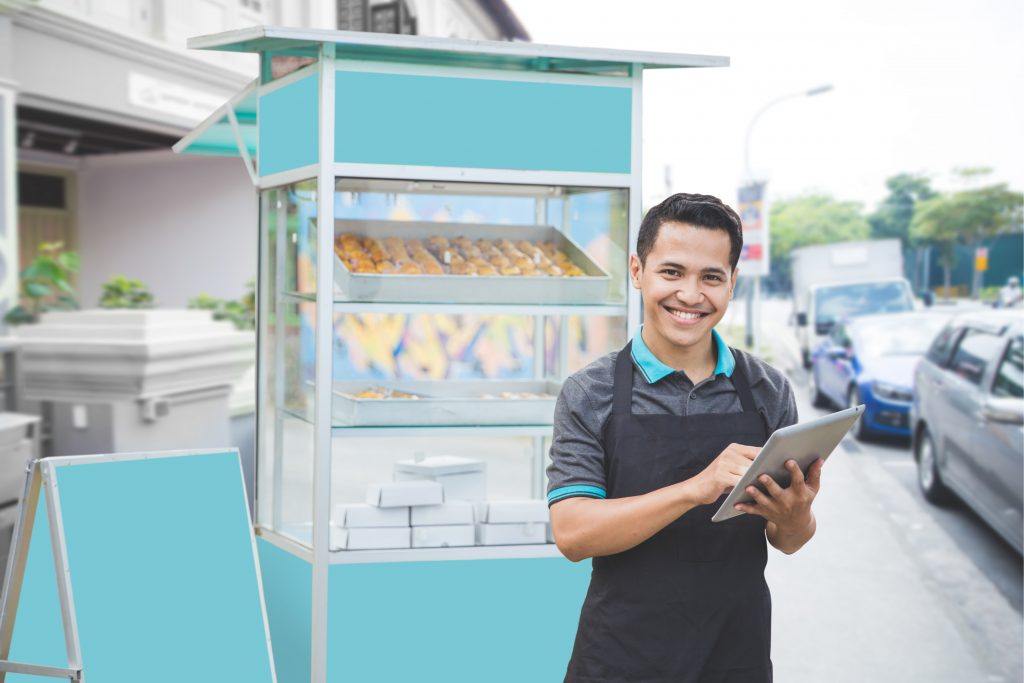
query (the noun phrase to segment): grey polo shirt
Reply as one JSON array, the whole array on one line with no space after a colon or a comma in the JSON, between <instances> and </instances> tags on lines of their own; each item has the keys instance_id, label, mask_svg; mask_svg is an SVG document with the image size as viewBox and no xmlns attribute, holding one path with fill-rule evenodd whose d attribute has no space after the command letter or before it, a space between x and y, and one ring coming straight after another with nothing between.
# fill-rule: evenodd
<instances>
[{"instance_id":1,"label":"grey polo shirt","mask_svg":"<svg viewBox=\"0 0 1024 683\"><path fill-rule=\"evenodd\" d=\"M681 416L715 413L743 412L740 400L731 378L737 365L745 370L757 409L762 413L769 429L773 430L796 423L798 418L794 394L790 383L783 373L760 359L739 350L732 351L714 330L713 338L717 351L717 364L713 375L695 386L684 372L674 370L658 360L637 333L632 344L633 374L632 411L636 414L671 414ZM606 498L603 431L612 411L614 370L618 351L598 359L566 380L556 403L550 465L547 469L549 505L566 498L579 496Z\"/></svg>"}]
</instances>

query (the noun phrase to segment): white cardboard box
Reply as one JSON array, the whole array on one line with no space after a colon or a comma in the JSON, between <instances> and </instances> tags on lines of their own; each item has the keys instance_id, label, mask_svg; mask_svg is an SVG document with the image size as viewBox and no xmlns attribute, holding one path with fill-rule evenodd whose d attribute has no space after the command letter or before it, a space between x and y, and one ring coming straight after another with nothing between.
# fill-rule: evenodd
<instances>
[{"instance_id":1,"label":"white cardboard box","mask_svg":"<svg viewBox=\"0 0 1024 683\"><path fill-rule=\"evenodd\" d=\"M410 510L409 506L393 507L378 507L361 503L359 504L342 504L336 505L333 521L338 527L353 528L406 527L410 526Z\"/></svg>"},{"instance_id":2,"label":"white cardboard box","mask_svg":"<svg viewBox=\"0 0 1024 683\"><path fill-rule=\"evenodd\" d=\"M412 548L426 548L471 546L475 545L475 527L471 524L424 526L412 527Z\"/></svg>"},{"instance_id":3,"label":"white cardboard box","mask_svg":"<svg viewBox=\"0 0 1024 683\"><path fill-rule=\"evenodd\" d=\"M443 486L437 482L425 480L387 482L369 485L366 502L371 506L382 507L397 507L421 505L437 505L443 503Z\"/></svg>"},{"instance_id":4,"label":"white cardboard box","mask_svg":"<svg viewBox=\"0 0 1024 683\"><path fill-rule=\"evenodd\" d=\"M455 456L442 455L418 459L398 461L395 465L394 476L396 481L423 479L435 481L443 484L445 500L485 501L487 496L486 477L486 465L483 461Z\"/></svg>"},{"instance_id":5,"label":"white cardboard box","mask_svg":"<svg viewBox=\"0 0 1024 683\"><path fill-rule=\"evenodd\" d=\"M441 505L417 506L411 508L411 526L466 525L472 525L475 521L474 503L459 500L442 503Z\"/></svg>"},{"instance_id":6,"label":"white cardboard box","mask_svg":"<svg viewBox=\"0 0 1024 683\"><path fill-rule=\"evenodd\" d=\"M411 547L411 527L352 528L348 529L333 527L331 531L331 543L332 549L352 550L390 549L407 549Z\"/></svg>"},{"instance_id":7,"label":"white cardboard box","mask_svg":"<svg viewBox=\"0 0 1024 683\"><path fill-rule=\"evenodd\" d=\"M486 546L495 545L540 544L546 543L546 525L541 523L526 523L522 524L477 524L477 544Z\"/></svg>"},{"instance_id":8,"label":"white cardboard box","mask_svg":"<svg viewBox=\"0 0 1024 683\"><path fill-rule=\"evenodd\" d=\"M532 523L547 523L549 519L549 510L545 500L524 500L489 501L481 516L481 522L493 524Z\"/></svg>"}]
</instances>

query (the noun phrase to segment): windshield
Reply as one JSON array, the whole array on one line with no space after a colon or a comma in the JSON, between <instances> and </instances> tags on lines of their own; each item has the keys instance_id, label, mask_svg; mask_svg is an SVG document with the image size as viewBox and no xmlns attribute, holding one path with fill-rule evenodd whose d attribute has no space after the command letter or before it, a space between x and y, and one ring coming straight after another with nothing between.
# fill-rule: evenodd
<instances>
[{"instance_id":1,"label":"windshield","mask_svg":"<svg viewBox=\"0 0 1024 683\"><path fill-rule=\"evenodd\" d=\"M890 320L869 322L863 321L853 325L851 330L858 354L867 357L887 355L924 355L935 337L943 328L947 322L945 318L940 316L915 316L911 317L893 316Z\"/></svg>"},{"instance_id":2,"label":"windshield","mask_svg":"<svg viewBox=\"0 0 1024 683\"><path fill-rule=\"evenodd\" d=\"M815 293L815 318L817 323L832 323L840 319L876 313L909 311L913 310L913 304L905 284L901 282L881 282L840 285L821 288Z\"/></svg>"}]
</instances>

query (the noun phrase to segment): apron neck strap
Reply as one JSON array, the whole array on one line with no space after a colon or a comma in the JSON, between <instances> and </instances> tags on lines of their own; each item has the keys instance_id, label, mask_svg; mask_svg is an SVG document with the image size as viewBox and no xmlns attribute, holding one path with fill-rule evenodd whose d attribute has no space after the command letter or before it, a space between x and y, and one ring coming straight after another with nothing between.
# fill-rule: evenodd
<instances>
[{"instance_id":1,"label":"apron neck strap","mask_svg":"<svg viewBox=\"0 0 1024 683\"><path fill-rule=\"evenodd\" d=\"M731 380L737 393L744 411L751 412L756 412L757 410L746 373L741 364L737 363L731 376ZM734 351L734 356L738 355Z\"/></svg>"},{"instance_id":2,"label":"apron neck strap","mask_svg":"<svg viewBox=\"0 0 1024 683\"><path fill-rule=\"evenodd\" d=\"M632 348L632 340L618 353L615 366L613 389L613 414L630 415L632 408L632 377L633 371Z\"/></svg>"}]
</instances>

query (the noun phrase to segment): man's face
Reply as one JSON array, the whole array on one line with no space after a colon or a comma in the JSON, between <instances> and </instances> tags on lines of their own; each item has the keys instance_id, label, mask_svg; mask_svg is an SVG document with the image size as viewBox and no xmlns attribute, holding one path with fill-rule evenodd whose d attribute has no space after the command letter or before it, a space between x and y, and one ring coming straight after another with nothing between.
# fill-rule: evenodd
<instances>
[{"instance_id":1,"label":"man's face","mask_svg":"<svg viewBox=\"0 0 1024 683\"><path fill-rule=\"evenodd\" d=\"M630 269L633 286L640 290L643 298L645 335L655 335L650 341L684 347L694 345L709 336L726 311L739 270L732 271L729 261L731 244L728 234L725 230L700 228L677 222L666 222L661 225L653 248L642 266L636 254L631 256Z\"/></svg>"}]
</instances>

